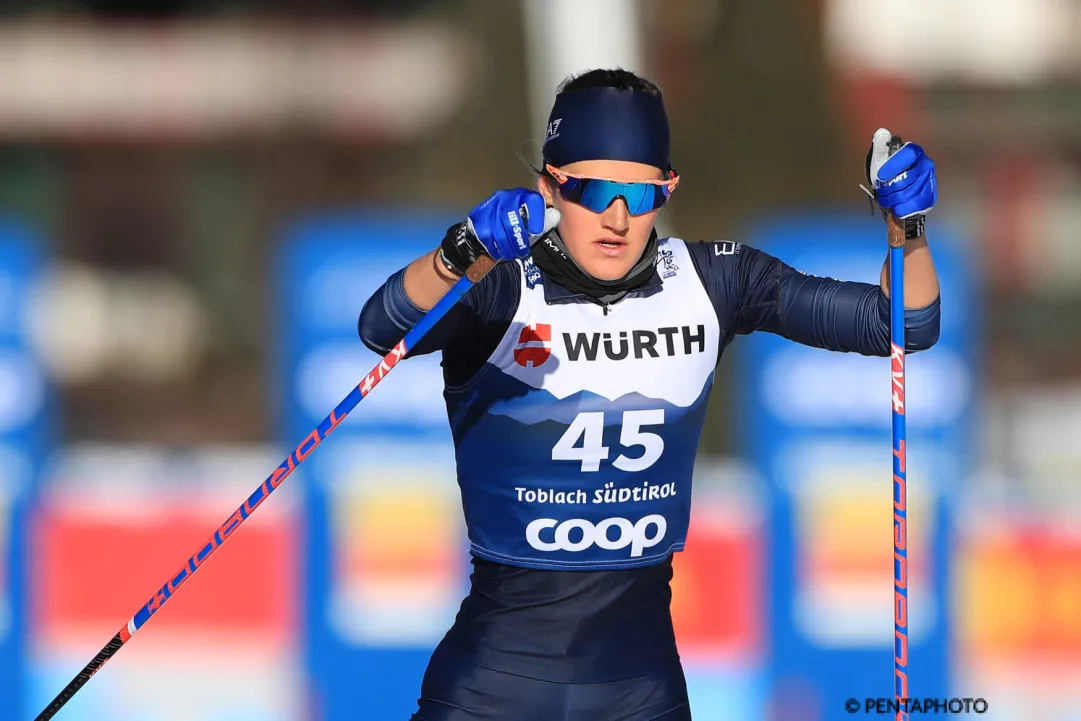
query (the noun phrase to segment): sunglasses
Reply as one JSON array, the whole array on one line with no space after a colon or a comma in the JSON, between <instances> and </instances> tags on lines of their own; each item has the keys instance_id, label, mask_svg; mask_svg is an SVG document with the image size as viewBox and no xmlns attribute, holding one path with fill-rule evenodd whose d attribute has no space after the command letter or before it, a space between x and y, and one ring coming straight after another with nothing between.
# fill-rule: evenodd
<instances>
[{"instance_id":1,"label":"sunglasses","mask_svg":"<svg viewBox=\"0 0 1081 721\"><path fill-rule=\"evenodd\" d=\"M604 212L616 199L621 198L625 201L630 215L637 216L658 210L666 203L680 181L676 170L669 169L670 178L665 180L650 180L629 182L615 179L583 176L565 172L548 164L545 169L556 180L559 194L563 200L578 204L596 213Z\"/></svg>"}]
</instances>

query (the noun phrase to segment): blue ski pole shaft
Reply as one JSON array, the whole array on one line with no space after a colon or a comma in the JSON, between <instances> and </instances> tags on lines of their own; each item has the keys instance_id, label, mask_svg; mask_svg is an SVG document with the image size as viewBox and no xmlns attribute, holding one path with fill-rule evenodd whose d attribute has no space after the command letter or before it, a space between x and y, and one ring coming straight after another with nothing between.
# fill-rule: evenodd
<instances>
[{"instance_id":1,"label":"blue ski pole shaft","mask_svg":"<svg viewBox=\"0 0 1081 721\"><path fill-rule=\"evenodd\" d=\"M889 265L890 273L891 390L892 408L893 468L894 606L895 637L894 672L895 697L898 702L896 721L907 721L909 715L904 705L909 697L908 664L909 653L907 507L905 388L905 319L904 296L904 256L905 234L903 223L891 213L888 218Z\"/></svg>"}]
</instances>

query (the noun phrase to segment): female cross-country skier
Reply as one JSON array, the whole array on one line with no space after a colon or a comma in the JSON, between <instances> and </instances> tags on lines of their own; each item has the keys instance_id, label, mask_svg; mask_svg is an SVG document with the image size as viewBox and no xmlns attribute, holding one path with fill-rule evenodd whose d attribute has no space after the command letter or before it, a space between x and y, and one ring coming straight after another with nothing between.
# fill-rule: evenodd
<instances>
[{"instance_id":1,"label":"female cross-country skier","mask_svg":"<svg viewBox=\"0 0 1081 721\"><path fill-rule=\"evenodd\" d=\"M445 395L472 558L471 587L452 626L429 660L413 721L684 721L692 717L670 612L673 553L683 550L690 514L692 472L714 373L723 350L736 336L764 330L808 346L872 356L890 355L888 266L877 285L805 275L764 252L732 241L694 242L658 237L653 223L680 180L669 158L669 129L660 91L649 81L624 70L592 70L563 83L551 109L536 188L499 190L450 228L440 245L391 276L365 304L357 325L366 347L386 354L482 254L500 262L420 342L411 355L442 351ZM939 283L922 227L937 198L934 164L916 144L889 154L890 132L880 129L873 138L865 172L879 206L906 220L905 281L907 351L928 349L939 339Z\"/></svg>"}]
</instances>

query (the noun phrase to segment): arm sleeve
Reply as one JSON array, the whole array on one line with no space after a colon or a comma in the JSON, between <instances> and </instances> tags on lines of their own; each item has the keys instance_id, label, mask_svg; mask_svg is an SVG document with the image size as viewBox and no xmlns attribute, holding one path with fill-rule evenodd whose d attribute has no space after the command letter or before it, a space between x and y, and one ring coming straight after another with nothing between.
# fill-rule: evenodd
<instances>
[{"instance_id":1,"label":"arm sleeve","mask_svg":"<svg viewBox=\"0 0 1081 721\"><path fill-rule=\"evenodd\" d=\"M890 356L889 301L879 285L806 275L768 254L748 246L722 241L687 244L694 262L725 330L726 344L736 335L745 335L759 330L776 334L804 345L835 351L874 356ZM938 341L940 327L940 299L921 309L907 309L905 315L906 351L912 352L929 349Z\"/></svg>"},{"instance_id":2,"label":"arm sleeve","mask_svg":"<svg viewBox=\"0 0 1081 721\"><path fill-rule=\"evenodd\" d=\"M391 275L377 291L367 300L358 318L358 333L364 345L374 352L387 354L426 313L408 298L404 288L405 267ZM449 340L467 330L471 323L466 303L468 296L477 288L474 287L433 327L411 351L409 355L425 355L445 347Z\"/></svg>"},{"instance_id":3,"label":"arm sleeve","mask_svg":"<svg viewBox=\"0 0 1081 721\"><path fill-rule=\"evenodd\" d=\"M520 294L518 282L520 273L518 263L501 263L480 282L472 287L409 352L409 357L444 351L443 366L448 385L463 383L476 373L498 345L516 312ZM404 292L404 268L391 275L366 302L358 318L358 333L365 346L374 352L386 355L426 313L415 305Z\"/></svg>"}]
</instances>

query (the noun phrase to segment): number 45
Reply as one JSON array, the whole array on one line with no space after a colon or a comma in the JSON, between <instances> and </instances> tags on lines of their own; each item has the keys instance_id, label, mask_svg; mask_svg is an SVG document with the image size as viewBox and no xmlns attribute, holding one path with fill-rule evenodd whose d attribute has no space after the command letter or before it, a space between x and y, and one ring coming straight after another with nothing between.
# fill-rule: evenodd
<instances>
[{"instance_id":1,"label":"number 45","mask_svg":"<svg viewBox=\"0 0 1081 721\"><path fill-rule=\"evenodd\" d=\"M601 461L608 458L610 448L603 445L604 412L583 412L578 414L552 450L552 460L581 461L581 472L594 472L599 470ZM664 409L626 411L623 415L620 437L620 444L625 447L641 446L645 449L640 457L630 458L622 454L613 461L613 466L621 470L631 472L644 470L652 465L660 458L664 446L663 439L655 433L641 431L643 426L664 424Z\"/></svg>"}]
</instances>

